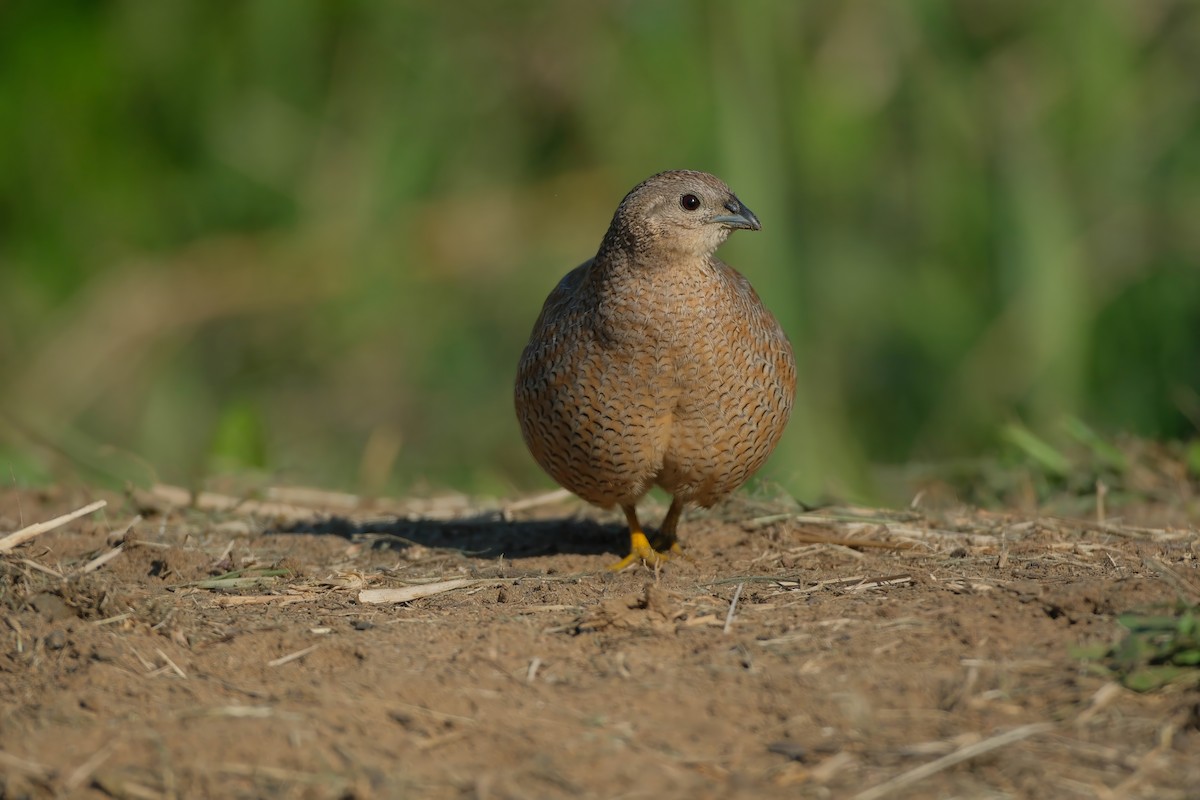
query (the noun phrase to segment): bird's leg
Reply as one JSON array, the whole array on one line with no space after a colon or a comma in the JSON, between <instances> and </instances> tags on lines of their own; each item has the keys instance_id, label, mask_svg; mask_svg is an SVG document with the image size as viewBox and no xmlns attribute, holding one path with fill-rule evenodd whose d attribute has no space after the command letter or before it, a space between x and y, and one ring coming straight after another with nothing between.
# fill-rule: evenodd
<instances>
[{"instance_id":1,"label":"bird's leg","mask_svg":"<svg viewBox=\"0 0 1200 800\"><path fill-rule=\"evenodd\" d=\"M678 543L676 529L683 507L683 501L675 497L664 519L660 533L656 538L657 548L651 545L638 520L635 507L631 505L622 505L629 525L631 544L630 554L609 568L614 571L619 571L639 561L652 567L656 567L666 561L672 554L686 557Z\"/></svg>"},{"instance_id":2,"label":"bird's leg","mask_svg":"<svg viewBox=\"0 0 1200 800\"><path fill-rule=\"evenodd\" d=\"M621 571L632 564L640 562L654 566L666 560L666 554L656 551L650 544L648 539L642 529L636 513L635 505L622 505L629 527L631 546L631 552L623 559L608 568L613 571Z\"/></svg>"},{"instance_id":3,"label":"bird's leg","mask_svg":"<svg viewBox=\"0 0 1200 800\"><path fill-rule=\"evenodd\" d=\"M687 558L679 544L676 530L685 503L677 496L675 496L664 518L659 535L656 541L657 551L664 558L669 554L678 555Z\"/></svg>"}]
</instances>

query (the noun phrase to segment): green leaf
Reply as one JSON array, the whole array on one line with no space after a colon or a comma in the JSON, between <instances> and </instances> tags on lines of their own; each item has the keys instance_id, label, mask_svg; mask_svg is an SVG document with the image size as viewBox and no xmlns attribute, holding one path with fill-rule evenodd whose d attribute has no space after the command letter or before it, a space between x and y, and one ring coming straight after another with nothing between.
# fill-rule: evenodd
<instances>
[{"instance_id":1,"label":"green leaf","mask_svg":"<svg viewBox=\"0 0 1200 800\"><path fill-rule=\"evenodd\" d=\"M1172 658L1173 663L1184 666L1200 666L1200 648L1181 651L1176 653Z\"/></svg>"},{"instance_id":2,"label":"green leaf","mask_svg":"<svg viewBox=\"0 0 1200 800\"><path fill-rule=\"evenodd\" d=\"M1118 616L1117 620L1121 625L1134 632L1172 632L1177 630L1180 622L1176 617L1162 616L1156 616L1134 613L1128 613Z\"/></svg>"},{"instance_id":3,"label":"green leaf","mask_svg":"<svg viewBox=\"0 0 1200 800\"><path fill-rule=\"evenodd\" d=\"M1169 666L1150 666L1135 670L1126 675L1122 682L1126 687L1139 692L1146 692L1159 689L1183 676L1186 671L1177 667Z\"/></svg>"}]
</instances>

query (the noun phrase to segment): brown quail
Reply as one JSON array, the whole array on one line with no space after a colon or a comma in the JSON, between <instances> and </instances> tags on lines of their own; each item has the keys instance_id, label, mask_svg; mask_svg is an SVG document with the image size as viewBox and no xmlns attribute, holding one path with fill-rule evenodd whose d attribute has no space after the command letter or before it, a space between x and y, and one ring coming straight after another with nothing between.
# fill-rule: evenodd
<instances>
[{"instance_id":1,"label":"brown quail","mask_svg":"<svg viewBox=\"0 0 1200 800\"><path fill-rule=\"evenodd\" d=\"M793 404L796 373L791 347L776 319L767 311L745 277L712 255L734 229L760 230L760 222L719 178L699 171L667 171L651 177L631 190L619 205L596 256L568 273L547 299L520 360L515 389L515 403L523 437L535 460L561 485L588 501L603 507L622 506L630 528L631 554L611 568L622 569L638 560L654 565L679 549L676 528L683 508L690 504L707 507L729 495L763 464L782 435ZM655 484L674 495L654 549L640 527L634 505Z\"/></svg>"}]
</instances>

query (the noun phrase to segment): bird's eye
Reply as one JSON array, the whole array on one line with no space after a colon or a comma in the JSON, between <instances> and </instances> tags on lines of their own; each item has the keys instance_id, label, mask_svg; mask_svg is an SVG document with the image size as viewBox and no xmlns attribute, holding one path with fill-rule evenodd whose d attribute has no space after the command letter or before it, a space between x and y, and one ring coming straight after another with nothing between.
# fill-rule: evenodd
<instances>
[{"instance_id":1,"label":"bird's eye","mask_svg":"<svg viewBox=\"0 0 1200 800\"><path fill-rule=\"evenodd\" d=\"M688 211L694 211L700 207L701 203L700 199L695 194L688 193L680 197L680 204L682 208Z\"/></svg>"}]
</instances>

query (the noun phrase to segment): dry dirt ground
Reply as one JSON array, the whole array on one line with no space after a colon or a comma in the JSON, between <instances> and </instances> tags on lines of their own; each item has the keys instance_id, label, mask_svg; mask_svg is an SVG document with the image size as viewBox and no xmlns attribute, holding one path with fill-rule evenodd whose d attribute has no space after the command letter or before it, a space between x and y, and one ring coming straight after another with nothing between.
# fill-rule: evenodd
<instances>
[{"instance_id":1,"label":"dry dirt ground","mask_svg":"<svg viewBox=\"0 0 1200 800\"><path fill-rule=\"evenodd\" d=\"M782 503L743 499L715 512L689 514L680 531L692 561L607 573L626 542L615 518L556 495L500 506L449 500L356 509L354 498L293 491L230 505L221 497L160 490L127 496L74 489L0 492L0 536L103 499L107 506L0 554L0 797L591 798L1200 797L1200 692L1194 679L1137 694L1077 649L1121 641L1117 615L1130 609L1200 602L1200 530L1193 510L1157 511L1105 522L955 508L896 512L843 508L807 511ZM372 602L382 588L408 591L404 602Z\"/></svg>"}]
</instances>

